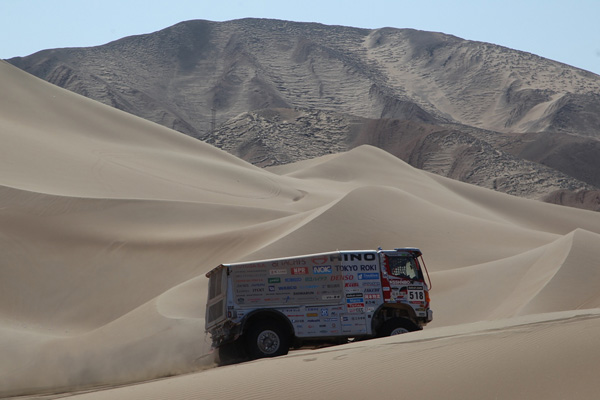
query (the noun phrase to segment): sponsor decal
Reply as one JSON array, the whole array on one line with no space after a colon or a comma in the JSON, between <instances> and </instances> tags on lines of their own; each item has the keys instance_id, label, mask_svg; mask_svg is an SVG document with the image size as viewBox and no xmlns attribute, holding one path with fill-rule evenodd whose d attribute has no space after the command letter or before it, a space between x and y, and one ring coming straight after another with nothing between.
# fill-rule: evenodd
<instances>
[{"instance_id":1,"label":"sponsor decal","mask_svg":"<svg viewBox=\"0 0 600 400\"><path fill-rule=\"evenodd\" d=\"M333 261L373 261L377 258L375 253L339 253L330 256L330 260Z\"/></svg>"},{"instance_id":2,"label":"sponsor decal","mask_svg":"<svg viewBox=\"0 0 600 400\"><path fill-rule=\"evenodd\" d=\"M377 265L375 264L371 264L373 265L361 265L360 267L360 271L377 271Z\"/></svg>"},{"instance_id":3,"label":"sponsor decal","mask_svg":"<svg viewBox=\"0 0 600 400\"><path fill-rule=\"evenodd\" d=\"M310 276L303 278L308 282L327 281L328 279L328 277L324 276Z\"/></svg>"},{"instance_id":4,"label":"sponsor decal","mask_svg":"<svg viewBox=\"0 0 600 400\"><path fill-rule=\"evenodd\" d=\"M345 287L358 287L359 285L359 283L357 282L346 282L345 285Z\"/></svg>"},{"instance_id":5,"label":"sponsor decal","mask_svg":"<svg viewBox=\"0 0 600 400\"><path fill-rule=\"evenodd\" d=\"M315 257L311 260L313 264L320 265L324 264L328 262L328 257L326 256L318 256L320 257Z\"/></svg>"},{"instance_id":6,"label":"sponsor decal","mask_svg":"<svg viewBox=\"0 0 600 400\"><path fill-rule=\"evenodd\" d=\"M379 279L379 273L359 273L358 276L358 280L370 280Z\"/></svg>"},{"instance_id":7,"label":"sponsor decal","mask_svg":"<svg viewBox=\"0 0 600 400\"><path fill-rule=\"evenodd\" d=\"M298 282L302 281L302 278L301 277L297 277L295 278L285 278L285 282Z\"/></svg>"},{"instance_id":8,"label":"sponsor decal","mask_svg":"<svg viewBox=\"0 0 600 400\"><path fill-rule=\"evenodd\" d=\"M374 300L382 298L380 294L365 294L364 298L368 300Z\"/></svg>"},{"instance_id":9,"label":"sponsor decal","mask_svg":"<svg viewBox=\"0 0 600 400\"><path fill-rule=\"evenodd\" d=\"M291 266L304 265L306 264L306 260L304 259L294 259L290 260L281 260L281 262L280 262L282 266Z\"/></svg>"},{"instance_id":10,"label":"sponsor decal","mask_svg":"<svg viewBox=\"0 0 600 400\"><path fill-rule=\"evenodd\" d=\"M363 303L350 303L352 304L347 304L347 306L349 309L364 308L365 304Z\"/></svg>"},{"instance_id":11,"label":"sponsor decal","mask_svg":"<svg viewBox=\"0 0 600 400\"><path fill-rule=\"evenodd\" d=\"M345 281L350 280L354 280L354 275L332 275L331 278L332 281L336 281L341 280Z\"/></svg>"},{"instance_id":12,"label":"sponsor decal","mask_svg":"<svg viewBox=\"0 0 600 400\"><path fill-rule=\"evenodd\" d=\"M287 274L287 270L285 269L271 269L269 273L271 274L269 275L283 275Z\"/></svg>"},{"instance_id":13,"label":"sponsor decal","mask_svg":"<svg viewBox=\"0 0 600 400\"><path fill-rule=\"evenodd\" d=\"M302 287L302 288L307 289L315 289L320 287L320 285L305 285L303 286Z\"/></svg>"},{"instance_id":14,"label":"sponsor decal","mask_svg":"<svg viewBox=\"0 0 600 400\"><path fill-rule=\"evenodd\" d=\"M381 287L381 283L377 281L375 282L363 282L362 281L361 286L366 287Z\"/></svg>"},{"instance_id":15,"label":"sponsor decal","mask_svg":"<svg viewBox=\"0 0 600 400\"><path fill-rule=\"evenodd\" d=\"M280 283L281 281L282 280L278 277L274 278L268 278L268 283L271 284L276 283Z\"/></svg>"},{"instance_id":16,"label":"sponsor decal","mask_svg":"<svg viewBox=\"0 0 600 400\"><path fill-rule=\"evenodd\" d=\"M281 286L277 288L280 290L294 290L298 288L297 286Z\"/></svg>"},{"instance_id":17,"label":"sponsor decal","mask_svg":"<svg viewBox=\"0 0 600 400\"><path fill-rule=\"evenodd\" d=\"M308 275L309 272L308 267L292 267L291 270L292 275Z\"/></svg>"},{"instance_id":18,"label":"sponsor decal","mask_svg":"<svg viewBox=\"0 0 600 400\"><path fill-rule=\"evenodd\" d=\"M364 299L362 297L360 298L353 298L347 299L347 304L351 304L364 303ZM364 305L365 304L361 305L364 306Z\"/></svg>"},{"instance_id":19,"label":"sponsor decal","mask_svg":"<svg viewBox=\"0 0 600 400\"><path fill-rule=\"evenodd\" d=\"M318 317L318 313L307 313L306 316L309 317Z\"/></svg>"},{"instance_id":20,"label":"sponsor decal","mask_svg":"<svg viewBox=\"0 0 600 400\"><path fill-rule=\"evenodd\" d=\"M324 300L337 300L341 299L341 295L337 294L332 294L334 295L323 295L322 298Z\"/></svg>"},{"instance_id":21,"label":"sponsor decal","mask_svg":"<svg viewBox=\"0 0 600 400\"><path fill-rule=\"evenodd\" d=\"M263 280L263 278L259 278L245 279L238 279L236 278L235 280L236 284L242 283L253 282L262 282Z\"/></svg>"},{"instance_id":22,"label":"sponsor decal","mask_svg":"<svg viewBox=\"0 0 600 400\"><path fill-rule=\"evenodd\" d=\"M348 305L348 312L351 313L364 313L364 304L362 307L359 305Z\"/></svg>"},{"instance_id":23,"label":"sponsor decal","mask_svg":"<svg viewBox=\"0 0 600 400\"><path fill-rule=\"evenodd\" d=\"M359 270L359 266L357 265L339 265L341 266L336 266L336 271L340 272L355 272Z\"/></svg>"},{"instance_id":24,"label":"sponsor decal","mask_svg":"<svg viewBox=\"0 0 600 400\"><path fill-rule=\"evenodd\" d=\"M348 293L346 297L349 298L362 298L363 296L363 294L361 293Z\"/></svg>"},{"instance_id":25,"label":"sponsor decal","mask_svg":"<svg viewBox=\"0 0 600 400\"><path fill-rule=\"evenodd\" d=\"M329 315L329 310L326 308L321 308L321 312L320 313L322 317L328 317Z\"/></svg>"},{"instance_id":26,"label":"sponsor decal","mask_svg":"<svg viewBox=\"0 0 600 400\"><path fill-rule=\"evenodd\" d=\"M313 274L331 274L332 272L332 267L329 265L325 265L327 266L313 266Z\"/></svg>"},{"instance_id":27,"label":"sponsor decal","mask_svg":"<svg viewBox=\"0 0 600 400\"><path fill-rule=\"evenodd\" d=\"M275 290L275 286L271 286L273 285L269 286L269 290L270 292L274 292Z\"/></svg>"},{"instance_id":28,"label":"sponsor decal","mask_svg":"<svg viewBox=\"0 0 600 400\"><path fill-rule=\"evenodd\" d=\"M363 321L364 323L365 317L366 316L356 316L352 315L354 316L343 316L342 319L344 322L355 321Z\"/></svg>"},{"instance_id":29,"label":"sponsor decal","mask_svg":"<svg viewBox=\"0 0 600 400\"><path fill-rule=\"evenodd\" d=\"M389 279L390 285L399 286L410 284L411 282L410 280L400 279L395 279L391 277Z\"/></svg>"}]
</instances>

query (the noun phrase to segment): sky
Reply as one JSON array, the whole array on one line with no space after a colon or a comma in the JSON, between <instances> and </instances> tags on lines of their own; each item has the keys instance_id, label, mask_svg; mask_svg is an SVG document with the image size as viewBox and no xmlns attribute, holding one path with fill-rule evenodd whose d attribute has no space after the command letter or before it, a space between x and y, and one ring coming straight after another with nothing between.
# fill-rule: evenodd
<instances>
[{"instance_id":1,"label":"sky","mask_svg":"<svg viewBox=\"0 0 600 400\"><path fill-rule=\"evenodd\" d=\"M383 27L408 28L446 33L465 39L491 43L531 53L600 74L600 0L478 0L411 0L364 0L360 1L316 0L255 0L251 1L231 0L59 0L0 0L0 59L29 55L40 50L55 48L96 46L128 36L154 32L186 20L197 19L224 21L248 17L267 18L374 29Z\"/></svg>"}]
</instances>

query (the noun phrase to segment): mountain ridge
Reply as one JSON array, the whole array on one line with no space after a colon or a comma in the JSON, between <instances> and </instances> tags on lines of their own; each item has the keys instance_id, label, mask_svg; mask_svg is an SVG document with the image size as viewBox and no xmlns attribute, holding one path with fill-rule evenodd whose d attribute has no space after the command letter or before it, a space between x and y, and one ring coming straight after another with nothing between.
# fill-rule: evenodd
<instances>
[{"instance_id":1,"label":"mountain ridge","mask_svg":"<svg viewBox=\"0 0 600 400\"><path fill-rule=\"evenodd\" d=\"M153 33L128 37L97 47L47 50L8 61L22 69L57 85L213 144L258 165L274 165L346 150L362 143L385 142L373 121L364 125L364 120L407 121L435 126L440 130L451 128L463 137L463 150L456 154L438 143L427 143L427 152L405 160L419 167L459 179L471 173L452 175L458 156L466 166L473 156L497 158L497 151L525 161L534 174L547 168L556 171L549 186L543 184L533 193L487 183L485 187L538 199L566 199L572 196L553 196L554 191L598 191L600 152L600 76L531 54L483 42L469 41L444 33L392 28L368 29L276 20L248 18L223 22L200 20L185 21ZM287 109L289 115L301 110L303 128L288 132L275 118L280 109ZM531 180L522 177L523 171L507 170L499 164L497 171L507 181ZM322 149L304 150L305 137L317 136ZM419 136L418 132L387 129L388 141L403 135ZM488 150L468 149L474 131ZM313 120L313 109L331 116L341 114L349 118L332 117L329 121ZM270 131L270 138L245 136L239 132L255 132ZM560 143L557 149L541 145L547 136ZM242 128L239 118L245 113L255 113ZM437 159L432 168L416 160ZM574 151L586 154L573 163ZM531 142L524 150L522 136ZM267 145L280 142L283 136L286 145Z\"/></svg>"}]
</instances>

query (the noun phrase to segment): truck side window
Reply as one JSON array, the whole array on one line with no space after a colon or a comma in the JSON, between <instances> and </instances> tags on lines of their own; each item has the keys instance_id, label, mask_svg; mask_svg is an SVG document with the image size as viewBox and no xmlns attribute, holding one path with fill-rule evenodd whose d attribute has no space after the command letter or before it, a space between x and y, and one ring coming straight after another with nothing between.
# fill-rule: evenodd
<instances>
[{"instance_id":1,"label":"truck side window","mask_svg":"<svg viewBox=\"0 0 600 400\"><path fill-rule=\"evenodd\" d=\"M222 280L223 272L224 271L220 270L210 275L209 281L209 299L212 299L216 297L221 294L222 286Z\"/></svg>"},{"instance_id":2,"label":"truck side window","mask_svg":"<svg viewBox=\"0 0 600 400\"><path fill-rule=\"evenodd\" d=\"M413 258L407 257L397 257L392 256L388 257L389 261L390 271L391 275L399 277L407 278L413 280L419 279L418 269Z\"/></svg>"}]
</instances>

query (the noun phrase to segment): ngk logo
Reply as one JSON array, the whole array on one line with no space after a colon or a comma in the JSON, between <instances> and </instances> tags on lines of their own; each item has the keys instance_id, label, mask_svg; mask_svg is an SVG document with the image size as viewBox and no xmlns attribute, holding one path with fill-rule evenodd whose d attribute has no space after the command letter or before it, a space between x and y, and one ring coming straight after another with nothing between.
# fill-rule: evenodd
<instances>
[{"instance_id":1,"label":"ngk logo","mask_svg":"<svg viewBox=\"0 0 600 400\"><path fill-rule=\"evenodd\" d=\"M313 274L331 274L332 272L332 267L329 265L325 266L313 266Z\"/></svg>"}]
</instances>

